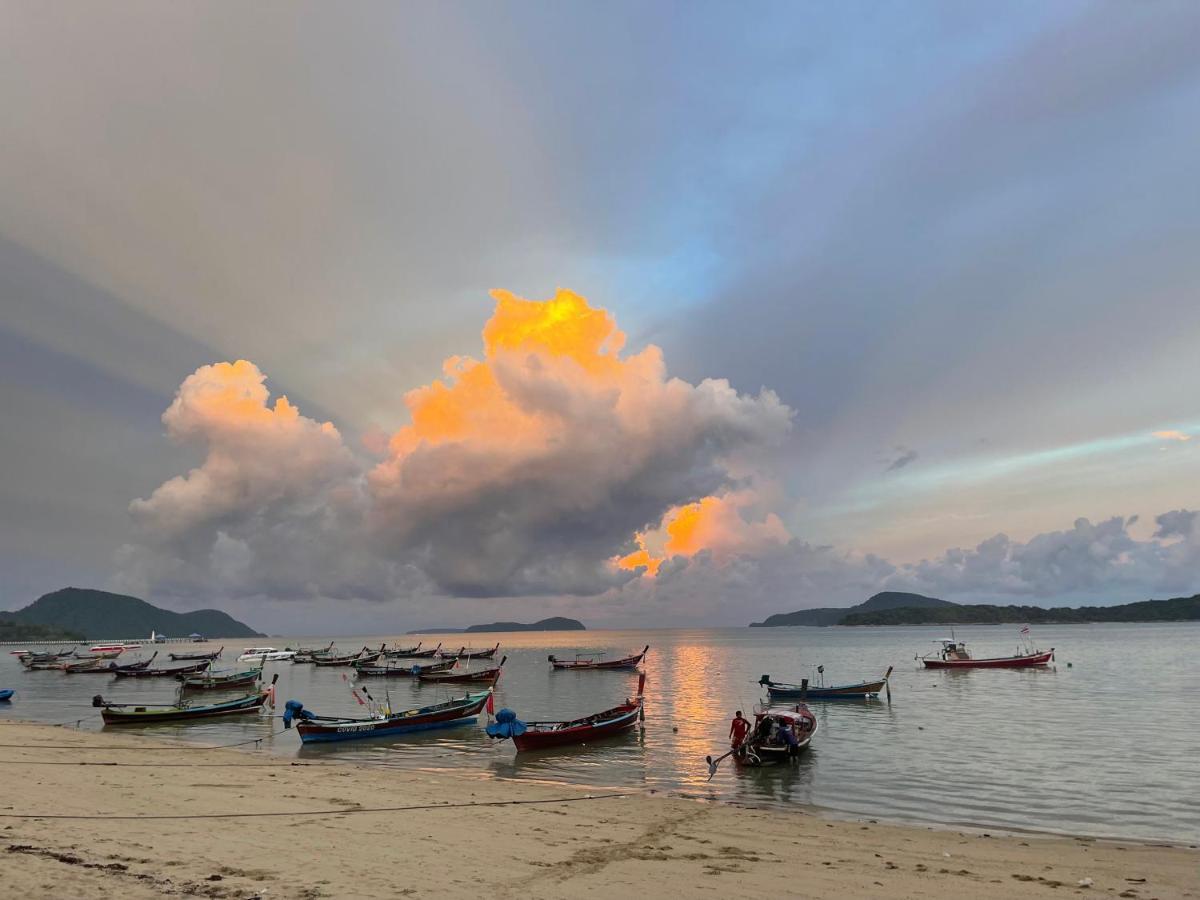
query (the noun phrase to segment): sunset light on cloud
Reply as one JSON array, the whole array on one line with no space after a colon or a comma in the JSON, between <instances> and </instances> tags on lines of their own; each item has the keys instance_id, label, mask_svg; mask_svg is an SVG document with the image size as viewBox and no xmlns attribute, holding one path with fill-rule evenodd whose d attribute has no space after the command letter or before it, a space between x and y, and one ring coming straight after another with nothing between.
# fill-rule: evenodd
<instances>
[{"instance_id":1,"label":"sunset light on cloud","mask_svg":"<svg viewBox=\"0 0 1200 900\"><path fill-rule=\"evenodd\" d=\"M1192 436L1177 430L1165 430L1153 432L1153 436L1160 439L1165 440L1182 442L1186 442L1190 440Z\"/></svg>"}]
</instances>

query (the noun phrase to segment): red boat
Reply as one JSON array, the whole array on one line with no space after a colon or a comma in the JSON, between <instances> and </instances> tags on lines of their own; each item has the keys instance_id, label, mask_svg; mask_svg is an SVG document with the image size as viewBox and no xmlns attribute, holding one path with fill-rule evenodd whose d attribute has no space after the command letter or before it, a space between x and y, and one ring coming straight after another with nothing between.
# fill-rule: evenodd
<instances>
[{"instance_id":1,"label":"red boat","mask_svg":"<svg viewBox=\"0 0 1200 900\"><path fill-rule=\"evenodd\" d=\"M1053 660L1055 648L1045 651L1028 647L1012 656L976 659L971 657L964 642L952 638L939 640L940 649L920 658L926 668L938 669L985 668L1022 668L1046 666Z\"/></svg>"},{"instance_id":2,"label":"red boat","mask_svg":"<svg viewBox=\"0 0 1200 900\"><path fill-rule=\"evenodd\" d=\"M441 652L439 655L444 659L461 659L465 658L486 659L493 659L500 646L499 642L491 648L477 648L463 647L455 652Z\"/></svg>"},{"instance_id":3,"label":"red boat","mask_svg":"<svg viewBox=\"0 0 1200 900\"><path fill-rule=\"evenodd\" d=\"M552 653L548 658L554 670L605 669L634 669L641 663L649 649L647 644L641 652L618 659L612 660L603 660L603 653L599 653L592 656L585 656L579 653L574 660L559 660Z\"/></svg>"},{"instance_id":4,"label":"red boat","mask_svg":"<svg viewBox=\"0 0 1200 900\"><path fill-rule=\"evenodd\" d=\"M417 677L420 682L433 683L485 683L494 685L500 676L501 669L507 659L505 655L496 667L488 669L471 672L434 671L428 672L420 672Z\"/></svg>"},{"instance_id":5,"label":"red boat","mask_svg":"<svg viewBox=\"0 0 1200 900\"><path fill-rule=\"evenodd\" d=\"M640 719L644 719L643 697L645 677L641 674L636 697L610 709L575 720L519 723L509 711L501 710L496 724L488 726L488 734L499 739L511 737L518 752L542 749L573 744L590 743L597 740L618 735L634 727Z\"/></svg>"}]
</instances>

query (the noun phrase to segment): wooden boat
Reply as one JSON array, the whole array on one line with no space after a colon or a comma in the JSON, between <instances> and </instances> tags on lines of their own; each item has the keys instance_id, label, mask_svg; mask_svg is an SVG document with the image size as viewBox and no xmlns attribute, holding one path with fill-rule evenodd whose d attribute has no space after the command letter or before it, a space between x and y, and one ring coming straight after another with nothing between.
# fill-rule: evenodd
<instances>
[{"instance_id":1,"label":"wooden boat","mask_svg":"<svg viewBox=\"0 0 1200 900\"><path fill-rule=\"evenodd\" d=\"M97 670L102 671L108 670L100 668L101 659L97 658L93 658L71 662L64 662L59 664L59 668L66 674Z\"/></svg>"},{"instance_id":2,"label":"wooden boat","mask_svg":"<svg viewBox=\"0 0 1200 900\"><path fill-rule=\"evenodd\" d=\"M502 657L501 661L496 667L472 672L466 672L438 671L421 673L417 676L420 683L485 683L494 685L500 676L506 657Z\"/></svg>"},{"instance_id":3,"label":"wooden boat","mask_svg":"<svg viewBox=\"0 0 1200 900\"><path fill-rule=\"evenodd\" d=\"M818 730L818 723L815 716L807 706L801 703L792 705L770 705L755 707L755 723L741 744L714 760L712 756L705 757L709 770L709 780L714 776L721 761L730 756L740 765L759 766L793 760L808 749Z\"/></svg>"},{"instance_id":4,"label":"wooden boat","mask_svg":"<svg viewBox=\"0 0 1200 900\"><path fill-rule=\"evenodd\" d=\"M172 677L197 674L208 669L211 664L208 660L190 665L164 668L152 668L130 669L123 667L118 667L111 670L114 675L118 677L134 678L151 677Z\"/></svg>"},{"instance_id":5,"label":"wooden boat","mask_svg":"<svg viewBox=\"0 0 1200 900\"><path fill-rule=\"evenodd\" d=\"M105 660L111 660L120 657L124 651L123 647L122 648L112 649L100 651L80 653L74 653L74 658L82 660L92 659Z\"/></svg>"},{"instance_id":6,"label":"wooden boat","mask_svg":"<svg viewBox=\"0 0 1200 900\"><path fill-rule=\"evenodd\" d=\"M16 655L23 663L36 662L49 662L64 659L72 656L75 650L75 646L64 650L54 651L49 650L35 651L31 651L21 650L11 651L11 655Z\"/></svg>"},{"instance_id":7,"label":"wooden boat","mask_svg":"<svg viewBox=\"0 0 1200 900\"><path fill-rule=\"evenodd\" d=\"M935 642L940 645L939 649L919 658L926 668L935 669L992 668L1024 668L1046 666L1054 659L1055 647L1045 652L1027 645L1013 656L975 659L971 657L964 643L954 638L940 640Z\"/></svg>"},{"instance_id":8,"label":"wooden boat","mask_svg":"<svg viewBox=\"0 0 1200 900\"><path fill-rule=\"evenodd\" d=\"M126 725L149 724L258 712L273 696L274 680L272 688L237 698L216 703L196 705L181 699L174 704L126 704L107 702L99 694L93 698L92 705L100 709L104 724Z\"/></svg>"},{"instance_id":9,"label":"wooden boat","mask_svg":"<svg viewBox=\"0 0 1200 900\"><path fill-rule=\"evenodd\" d=\"M206 672L201 674L178 676L182 682L182 688L186 690L215 690L248 687L257 683L262 678L262 667L252 669L223 673Z\"/></svg>"},{"instance_id":10,"label":"wooden boat","mask_svg":"<svg viewBox=\"0 0 1200 900\"><path fill-rule=\"evenodd\" d=\"M13 697L15 693L15 689L0 689L0 702L4 702L9 701Z\"/></svg>"},{"instance_id":11,"label":"wooden boat","mask_svg":"<svg viewBox=\"0 0 1200 900\"><path fill-rule=\"evenodd\" d=\"M840 685L810 684L806 678L799 685L772 681L769 675L762 675L758 684L766 686L771 701L788 700L825 700L862 699L876 696L888 687L893 667L889 667L882 678L874 681ZM818 672L823 674L823 667L818 667Z\"/></svg>"},{"instance_id":12,"label":"wooden boat","mask_svg":"<svg viewBox=\"0 0 1200 900\"><path fill-rule=\"evenodd\" d=\"M314 657L313 662L316 666L332 667L341 666L352 666L357 664L366 665L377 661L384 655L382 644L380 650L373 652L364 646L361 650L354 654L341 656Z\"/></svg>"},{"instance_id":13,"label":"wooden boat","mask_svg":"<svg viewBox=\"0 0 1200 900\"><path fill-rule=\"evenodd\" d=\"M389 659L400 658L410 658L418 656L423 642L419 642L416 646L407 648L394 648L385 650L384 656Z\"/></svg>"},{"instance_id":14,"label":"wooden boat","mask_svg":"<svg viewBox=\"0 0 1200 900\"><path fill-rule=\"evenodd\" d=\"M457 665L457 660L447 660L424 665L400 666L385 665L381 666L369 665L365 666L355 665L356 677L388 677L415 678L423 674L449 671Z\"/></svg>"},{"instance_id":15,"label":"wooden boat","mask_svg":"<svg viewBox=\"0 0 1200 900\"><path fill-rule=\"evenodd\" d=\"M610 709L574 720L564 721L542 721L519 723L508 709L497 714L497 723L487 726L487 734L500 740L510 736L518 752L536 750L573 744L583 744L618 735L634 727L638 721L644 719L644 705L643 698L645 677L643 673L639 679L636 697Z\"/></svg>"},{"instance_id":16,"label":"wooden boat","mask_svg":"<svg viewBox=\"0 0 1200 900\"><path fill-rule=\"evenodd\" d=\"M587 656L578 653L574 660L559 660L552 653L548 658L554 670L609 669L634 669L641 663L649 649L647 644L641 652L618 659L605 661L603 652Z\"/></svg>"},{"instance_id":17,"label":"wooden boat","mask_svg":"<svg viewBox=\"0 0 1200 900\"><path fill-rule=\"evenodd\" d=\"M451 653L441 653L442 658L449 659L461 659L465 658L484 659L493 659L500 646L499 641L493 648L476 648L462 647L458 651Z\"/></svg>"},{"instance_id":18,"label":"wooden boat","mask_svg":"<svg viewBox=\"0 0 1200 900\"><path fill-rule=\"evenodd\" d=\"M169 659L173 661L192 661L215 660L221 656L224 649L222 645L217 651L210 651L186 653L168 653Z\"/></svg>"},{"instance_id":19,"label":"wooden boat","mask_svg":"<svg viewBox=\"0 0 1200 900\"><path fill-rule=\"evenodd\" d=\"M291 727L292 718L298 719L296 729L303 743L340 741L390 736L419 731L472 724L491 696L490 690L428 706L396 712L385 710L370 718L343 718L318 716L304 709L298 701L288 701L283 718L285 728Z\"/></svg>"},{"instance_id":20,"label":"wooden boat","mask_svg":"<svg viewBox=\"0 0 1200 900\"><path fill-rule=\"evenodd\" d=\"M62 671L65 665L69 665L61 660L56 659L47 661L24 663L25 671L46 671L51 670L58 671Z\"/></svg>"},{"instance_id":21,"label":"wooden boat","mask_svg":"<svg viewBox=\"0 0 1200 900\"><path fill-rule=\"evenodd\" d=\"M327 656L332 650L334 646L334 642L330 642L330 644L323 648L298 648L292 658L292 662L298 664L305 664L312 663L316 657L320 657Z\"/></svg>"},{"instance_id":22,"label":"wooden boat","mask_svg":"<svg viewBox=\"0 0 1200 900\"><path fill-rule=\"evenodd\" d=\"M407 654L409 658L433 658L440 655L442 645L440 642L435 648L428 650L415 651L409 654Z\"/></svg>"},{"instance_id":23,"label":"wooden boat","mask_svg":"<svg viewBox=\"0 0 1200 900\"><path fill-rule=\"evenodd\" d=\"M63 670L70 674L91 674L111 676L120 671L134 672L148 669L156 656L156 651L150 658L134 663L118 666L114 661L108 661L107 665L100 665L94 662L92 664L80 663L78 667L72 666Z\"/></svg>"}]
</instances>

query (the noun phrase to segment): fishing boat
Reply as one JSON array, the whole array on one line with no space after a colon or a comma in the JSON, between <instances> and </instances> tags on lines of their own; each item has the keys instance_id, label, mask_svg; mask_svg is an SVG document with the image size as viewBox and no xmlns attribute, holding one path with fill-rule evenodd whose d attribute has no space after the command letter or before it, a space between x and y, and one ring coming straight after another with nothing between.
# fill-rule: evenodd
<instances>
[{"instance_id":1,"label":"fishing boat","mask_svg":"<svg viewBox=\"0 0 1200 900\"><path fill-rule=\"evenodd\" d=\"M573 744L584 744L625 733L645 717L643 697L645 678L644 672L640 677L636 697L610 709L574 720L564 721L539 721L524 723L519 721L511 710L503 709L497 713L497 721L486 728L488 735L501 740L511 738L518 752L536 750Z\"/></svg>"},{"instance_id":2,"label":"fishing boat","mask_svg":"<svg viewBox=\"0 0 1200 900\"><path fill-rule=\"evenodd\" d=\"M13 697L15 693L15 689L0 689L0 702L7 702Z\"/></svg>"},{"instance_id":3,"label":"fishing boat","mask_svg":"<svg viewBox=\"0 0 1200 900\"><path fill-rule=\"evenodd\" d=\"M65 673L77 673L83 671L96 670L100 668L101 658L93 658L71 662L64 662L59 664L59 668Z\"/></svg>"},{"instance_id":4,"label":"fishing boat","mask_svg":"<svg viewBox=\"0 0 1200 900\"><path fill-rule=\"evenodd\" d=\"M380 666L372 665L358 665L354 666L356 677L387 677L416 678L423 674L445 672L454 668L457 664L457 660L447 660L424 665L401 666L385 665Z\"/></svg>"},{"instance_id":5,"label":"fishing boat","mask_svg":"<svg viewBox=\"0 0 1200 900\"><path fill-rule=\"evenodd\" d=\"M314 658L328 655L332 650L335 643L331 641L330 644L322 648L308 648L304 647L298 648L292 658L292 662L298 664L305 664L314 662Z\"/></svg>"},{"instance_id":6,"label":"fishing boat","mask_svg":"<svg viewBox=\"0 0 1200 900\"><path fill-rule=\"evenodd\" d=\"M208 660L190 665L162 668L151 668L131 669L124 667L117 667L111 670L114 675L118 677L131 678L172 677L197 674L208 669L211 664Z\"/></svg>"},{"instance_id":7,"label":"fishing boat","mask_svg":"<svg viewBox=\"0 0 1200 900\"><path fill-rule=\"evenodd\" d=\"M224 648L223 646L216 651L210 651L183 653L169 653L168 656L171 661L192 661L215 660L220 657Z\"/></svg>"},{"instance_id":8,"label":"fishing boat","mask_svg":"<svg viewBox=\"0 0 1200 900\"><path fill-rule=\"evenodd\" d=\"M137 643L111 643L109 644L101 644L95 645L89 648L91 653L98 654L109 653L114 652L118 654L126 650L140 649L141 644Z\"/></svg>"},{"instance_id":9,"label":"fishing boat","mask_svg":"<svg viewBox=\"0 0 1200 900\"><path fill-rule=\"evenodd\" d=\"M313 662L316 666L325 667L352 666L358 664L366 665L378 661L383 655L384 651L382 644L378 651L372 651L365 646L359 651L354 654L338 656L320 656L314 657Z\"/></svg>"},{"instance_id":10,"label":"fishing boat","mask_svg":"<svg viewBox=\"0 0 1200 900\"><path fill-rule=\"evenodd\" d=\"M505 655L498 665L492 668L470 672L439 671L419 673L417 677L420 683L483 683L494 685L498 680L507 657Z\"/></svg>"},{"instance_id":11,"label":"fishing boat","mask_svg":"<svg viewBox=\"0 0 1200 900\"><path fill-rule=\"evenodd\" d=\"M414 651L406 655L410 658L432 658L440 656L442 644L440 642L435 648L428 650L422 650Z\"/></svg>"},{"instance_id":12,"label":"fishing boat","mask_svg":"<svg viewBox=\"0 0 1200 900\"><path fill-rule=\"evenodd\" d=\"M609 660L604 659L605 654L601 652L589 655L581 653L571 660L560 660L552 653L548 658L554 670L610 669L634 669L641 663L650 648L647 644L642 651L619 659Z\"/></svg>"},{"instance_id":13,"label":"fishing boat","mask_svg":"<svg viewBox=\"0 0 1200 900\"><path fill-rule=\"evenodd\" d=\"M94 674L110 676L120 671L134 672L148 669L156 656L157 652L147 659L137 662L118 666L114 661L108 661L108 665L99 665L96 661L89 665L85 662L63 668L65 672L73 674Z\"/></svg>"},{"instance_id":14,"label":"fishing boat","mask_svg":"<svg viewBox=\"0 0 1200 900\"><path fill-rule=\"evenodd\" d=\"M300 701L288 700L283 717L285 728L290 728L293 719L297 720L296 729L303 743L340 741L389 736L427 730L472 724L492 695L490 690L480 693L468 693L463 697L428 706L396 712L381 706L370 718L345 718L318 716L305 709Z\"/></svg>"},{"instance_id":15,"label":"fishing boat","mask_svg":"<svg viewBox=\"0 0 1200 900\"><path fill-rule=\"evenodd\" d=\"M500 646L499 642L491 648L476 648L462 647L458 651L451 653L441 653L442 658L449 659L461 659L469 657L476 659L493 659Z\"/></svg>"},{"instance_id":16,"label":"fishing boat","mask_svg":"<svg viewBox=\"0 0 1200 900\"><path fill-rule=\"evenodd\" d=\"M262 667L242 671L222 672L208 672L190 675L178 676L182 682L182 687L186 690L215 690L247 687L255 684L262 678Z\"/></svg>"},{"instance_id":17,"label":"fishing boat","mask_svg":"<svg viewBox=\"0 0 1200 900\"><path fill-rule=\"evenodd\" d=\"M741 744L715 759L711 756L706 757L710 780L716 772L721 761L731 756L737 764L749 766L759 766L794 760L809 747L818 730L817 718L805 704L801 703L792 705L768 705L755 707L755 723Z\"/></svg>"},{"instance_id":18,"label":"fishing boat","mask_svg":"<svg viewBox=\"0 0 1200 900\"><path fill-rule=\"evenodd\" d=\"M419 642L418 644L412 647L404 648L397 648L385 649L384 654L385 658L393 659L394 658L404 658L415 657L419 652L423 642Z\"/></svg>"},{"instance_id":19,"label":"fishing boat","mask_svg":"<svg viewBox=\"0 0 1200 900\"><path fill-rule=\"evenodd\" d=\"M23 662L46 662L70 657L75 652L75 647L72 647L57 651L45 650L34 651L18 650L11 651L11 655L15 655Z\"/></svg>"},{"instance_id":20,"label":"fishing boat","mask_svg":"<svg viewBox=\"0 0 1200 900\"><path fill-rule=\"evenodd\" d=\"M881 691L889 690L889 679L894 667L889 667L883 677L877 680L841 685L825 685L823 677L824 666L817 666L819 684L810 684L807 678L799 684L786 683L772 681L769 675L762 675L758 684L766 687L771 701L786 700L828 700L863 699L877 696Z\"/></svg>"},{"instance_id":21,"label":"fishing boat","mask_svg":"<svg viewBox=\"0 0 1200 900\"><path fill-rule=\"evenodd\" d=\"M245 649L237 658L237 662L278 661L288 661L294 659L297 651L285 650L278 650L272 647L259 647Z\"/></svg>"},{"instance_id":22,"label":"fishing boat","mask_svg":"<svg viewBox=\"0 0 1200 900\"><path fill-rule=\"evenodd\" d=\"M125 725L150 724L258 712L269 701L273 701L274 679L270 688L245 696L210 704L194 704L181 698L173 704L142 704L116 703L105 701L99 694L93 698L92 705L100 709L104 724Z\"/></svg>"},{"instance_id":23,"label":"fishing boat","mask_svg":"<svg viewBox=\"0 0 1200 900\"><path fill-rule=\"evenodd\" d=\"M939 648L923 656L916 657L928 668L935 669L992 668L1024 668L1045 666L1054 660L1055 647L1045 651L1033 647L1028 626L1024 626L1020 632L1022 641L1015 654L1008 657L972 658L964 642L957 640L954 636L934 642Z\"/></svg>"}]
</instances>

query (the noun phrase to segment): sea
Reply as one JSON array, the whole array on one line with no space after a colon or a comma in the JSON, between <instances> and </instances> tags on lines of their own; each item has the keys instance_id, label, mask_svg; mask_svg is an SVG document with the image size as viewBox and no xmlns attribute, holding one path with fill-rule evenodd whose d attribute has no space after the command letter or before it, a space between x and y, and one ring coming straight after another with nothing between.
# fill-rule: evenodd
<instances>
[{"instance_id":1,"label":"sea","mask_svg":"<svg viewBox=\"0 0 1200 900\"><path fill-rule=\"evenodd\" d=\"M917 658L950 632L942 627L727 628L444 635L362 635L336 638L337 648L349 652L365 645L486 646L499 642L506 660L496 692L496 708L509 707L523 720L572 719L613 706L636 693L637 673L616 671L552 671L547 658L602 651L615 658L651 646L645 662L645 722L641 730L590 745L523 754L486 736L482 723L412 735L305 747L278 719L284 700L295 699L320 715L364 715L344 669L267 662L267 674L279 673L276 717L247 715L194 723L107 729L225 746L261 738L260 749L289 759L332 760L456 776L478 778L646 790L746 805L932 825L1200 844L1200 722L1195 699L1200 623L1042 626L1033 630L1036 646L1055 649L1055 663L1046 669L940 671L923 669ZM737 709L751 715L763 696L760 675L783 681L855 682L880 676L891 665L890 694L873 701L810 702L820 725L809 752L793 764L757 769L724 764L710 780L705 757L727 751L729 722ZM113 701L172 702L176 690L172 679L126 679L24 671L15 657L2 653L0 687L17 690L12 702L0 705L0 719L28 719L98 730L104 727L90 700L97 693ZM398 679L368 679L371 696L398 709L426 705L465 692ZM242 647L321 647L334 637L272 637L157 646L161 654L226 645L214 668L231 669ZM977 657L1010 655L1020 641L1016 626L972 626L954 630ZM123 662L144 658L151 648L128 652Z\"/></svg>"}]
</instances>

